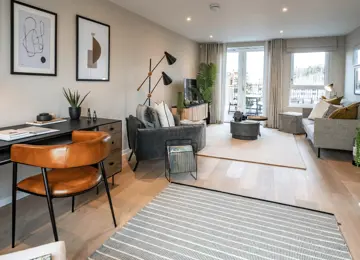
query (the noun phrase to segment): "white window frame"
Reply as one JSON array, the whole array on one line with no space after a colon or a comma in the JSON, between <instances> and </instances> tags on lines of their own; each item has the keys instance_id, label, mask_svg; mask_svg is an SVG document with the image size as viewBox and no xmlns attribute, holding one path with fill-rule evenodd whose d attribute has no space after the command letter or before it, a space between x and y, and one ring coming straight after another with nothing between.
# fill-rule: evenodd
<instances>
[{"instance_id":1,"label":"white window frame","mask_svg":"<svg viewBox=\"0 0 360 260\"><path fill-rule=\"evenodd\" d=\"M293 83L294 63L294 55L302 52L291 53L291 58L290 79L290 84L288 100L289 107L311 107L314 105L308 104L295 104L291 103L290 97L292 88L293 89L314 89L323 90L325 85L327 84L329 77L330 60L330 56L329 52L325 52L325 66L324 85L294 85ZM312 52L315 53L320 53L321 51L317 52Z\"/></svg>"}]
</instances>

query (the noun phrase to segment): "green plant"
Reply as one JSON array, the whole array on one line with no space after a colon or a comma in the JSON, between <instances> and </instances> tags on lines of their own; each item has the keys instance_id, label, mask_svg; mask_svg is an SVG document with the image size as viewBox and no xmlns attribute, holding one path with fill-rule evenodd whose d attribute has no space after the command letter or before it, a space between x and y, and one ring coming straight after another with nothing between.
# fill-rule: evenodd
<instances>
[{"instance_id":1,"label":"green plant","mask_svg":"<svg viewBox=\"0 0 360 260\"><path fill-rule=\"evenodd\" d=\"M180 119L185 106L184 105L184 96L183 92L178 92L177 101L177 113L180 117Z\"/></svg>"},{"instance_id":2,"label":"green plant","mask_svg":"<svg viewBox=\"0 0 360 260\"><path fill-rule=\"evenodd\" d=\"M356 132L355 149L355 156L354 160L357 167L359 167L360 165L360 128L357 128Z\"/></svg>"},{"instance_id":3,"label":"green plant","mask_svg":"<svg viewBox=\"0 0 360 260\"><path fill-rule=\"evenodd\" d=\"M213 90L215 85L216 79L217 69L216 64L212 63L208 64L204 63L200 63L199 71L197 75L197 84L198 88L203 100L207 103L211 103L212 101Z\"/></svg>"},{"instance_id":4,"label":"green plant","mask_svg":"<svg viewBox=\"0 0 360 260\"><path fill-rule=\"evenodd\" d=\"M84 101L86 97L90 94L90 91L80 100L81 97L78 91L73 91L73 93L70 89L66 90L64 87L63 89L63 93L65 97L69 103L71 107L81 107L81 105Z\"/></svg>"}]
</instances>

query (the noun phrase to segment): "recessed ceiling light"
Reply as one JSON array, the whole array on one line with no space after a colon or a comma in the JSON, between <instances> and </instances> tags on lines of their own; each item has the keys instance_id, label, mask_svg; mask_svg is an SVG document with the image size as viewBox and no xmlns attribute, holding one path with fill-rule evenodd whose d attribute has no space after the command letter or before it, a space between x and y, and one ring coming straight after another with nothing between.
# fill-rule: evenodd
<instances>
[{"instance_id":1,"label":"recessed ceiling light","mask_svg":"<svg viewBox=\"0 0 360 260\"><path fill-rule=\"evenodd\" d=\"M192 20L192 18L191 17L187 17L186 19L188 22Z\"/></svg>"},{"instance_id":2,"label":"recessed ceiling light","mask_svg":"<svg viewBox=\"0 0 360 260\"><path fill-rule=\"evenodd\" d=\"M285 6L282 10L282 12L287 12L288 10L287 6L286 8Z\"/></svg>"},{"instance_id":3,"label":"recessed ceiling light","mask_svg":"<svg viewBox=\"0 0 360 260\"><path fill-rule=\"evenodd\" d=\"M280 33L283 34L285 32L282 30L280 30Z\"/></svg>"},{"instance_id":4,"label":"recessed ceiling light","mask_svg":"<svg viewBox=\"0 0 360 260\"><path fill-rule=\"evenodd\" d=\"M208 36L211 38L213 38L213 35Z\"/></svg>"}]
</instances>

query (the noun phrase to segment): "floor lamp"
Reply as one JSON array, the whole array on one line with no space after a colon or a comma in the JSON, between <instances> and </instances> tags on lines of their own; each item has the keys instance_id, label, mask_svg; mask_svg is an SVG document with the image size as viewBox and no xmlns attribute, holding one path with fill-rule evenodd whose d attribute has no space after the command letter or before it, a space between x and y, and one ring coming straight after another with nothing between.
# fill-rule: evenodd
<instances>
[{"instance_id":1,"label":"floor lamp","mask_svg":"<svg viewBox=\"0 0 360 260\"><path fill-rule=\"evenodd\" d=\"M150 107L150 102L151 96L154 91L162 79L163 79L164 86L165 85L169 85L172 83L172 79L164 72L162 72L162 75L157 82L154 88L152 90L151 87L151 78L153 73L160 63L166 58L167 61L169 65L173 65L176 61L176 58L167 52L164 52L164 56L161 59L155 66L156 67L152 68L152 59L150 59L149 66L149 71L147 76L138 88L137 91L140 91L141 88L148 79L149 81L149 88L147 98L144 103L144 106L148 100L148 104Z\"/></svg>"}]
</instances>

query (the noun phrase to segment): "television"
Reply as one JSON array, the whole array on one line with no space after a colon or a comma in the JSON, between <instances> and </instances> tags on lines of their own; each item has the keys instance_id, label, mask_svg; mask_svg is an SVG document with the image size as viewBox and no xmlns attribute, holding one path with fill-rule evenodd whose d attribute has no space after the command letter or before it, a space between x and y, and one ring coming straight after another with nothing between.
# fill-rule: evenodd
<instances>
[{"instance_id":1,"label":"television","mask_svg":"<svg viewBox=\"0 0 360 260\"><path fill-rule=\"evenodd\" d=\"M201 103L201 98L200 93L197 87L196 80L197 79L184 79L184 100L190 102L191 104L196 103Z\"/></svg>"}]
</instances>

